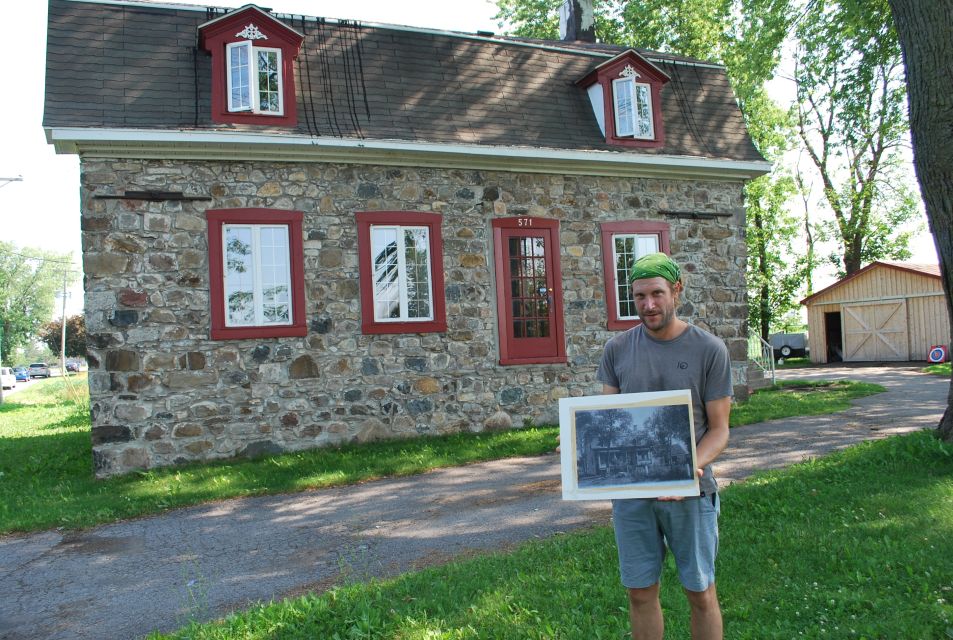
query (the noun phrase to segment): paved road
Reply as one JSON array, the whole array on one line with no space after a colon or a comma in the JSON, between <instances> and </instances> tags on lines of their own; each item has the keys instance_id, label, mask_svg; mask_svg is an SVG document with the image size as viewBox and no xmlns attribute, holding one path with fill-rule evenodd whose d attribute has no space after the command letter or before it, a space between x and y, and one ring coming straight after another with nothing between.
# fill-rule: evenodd
<instances>
[{"instance_id":1,"label":"paved road","mask_svg":"<svg viewBox=\"0 0 953 640\"><path fill-rule=\"evenodd\" d=\"M609 521L606 503L564 502L560 499L557 455L490 462L439 471L412 478L377 481L349 487L290 495L234 500L76 532L52 531L0 538L0 634L3 640L137 638L156 629L169 632L191 619L210 620L247 605L374 576L388 576L475 552L504 549L527 539ZM714 467L723 483L742 479L759 469L780 467L864 440L936 425L945 407L949 381L906 367L791 369L779 377L854 378L882 383L890 392L858 401L851 409L834 415L776 421L732 429L730 448Z\"/></svg>"}]
</instances>

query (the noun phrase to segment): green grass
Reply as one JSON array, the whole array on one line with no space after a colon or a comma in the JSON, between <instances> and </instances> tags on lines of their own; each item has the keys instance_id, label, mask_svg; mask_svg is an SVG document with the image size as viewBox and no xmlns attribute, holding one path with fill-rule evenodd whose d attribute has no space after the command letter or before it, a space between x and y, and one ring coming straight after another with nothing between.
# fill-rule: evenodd
<instances>
[{"instance_id":1,"label":"green grass","mask_svg":"<svg viewBox=\"0 0 953 640\"><path fill-rule=\"evenodd\" d=\"M776 472L767 473L723 490L718 581L727 638L756 640L803 638L932 639L953 637L953 555L948 552L953 533L953 449L925 431L860 445L839 453ZM256 639L572 639L625 638L627 630L626 600L618 579L613 537L609 527L598 528L525 544L513 551L456 562L389 580L343 586L320 594L259 606L217 622L190 626L165 638L249 640ZM661 598L666 617L666 639L689 638L687 608L670 557L663 573Z\"/></svg>"},{"instance_id":2,"label":"green grass","mask_svg":"<svg viewBox=\"0 0 953 640\"><path fill-rule=\"evenodd\" d=\"M851 400L885 391L884 387L874 384L851 381L781 381L772 387L755 391L747 402L738 404L732 408L731 419L731 427L762 422L767 420L798 416L819 415L844 410L850 407Z\"/></svg>"},{"instance_id":3,"label":"green grass","mask_svg":"<svg viewBox=\"0 0 953 640\"><path fill-rule=\"evenodd\" d=\"M375 443L301 452L251 460L234 460L157 469L99 481L93 478L88 399L75 393L85 393L84 377L68 378L76 386L73 394L67 393L67 381L56 378L39 382L32 388L12 396L10 402L0 406L0 533L37 530L55 527L79 528L158 512L173 508L243 496L285 493L342 485L383 477L415 474L436 468L507 457L537 455L553 451L558 428L544 426L495 433L466 434ZM732 410L732 426L781 417L846 409L850 398L883 390L877 386L858 383L839 384L824 392L760 392Z\"/></svg>"},{"instance_id":4,"label":"green grass","mask_svg":"<svg viewBox=\"0 0 953 640\"><path fill-rule=\"evenodd\" d=\"M947 377L947 378L951 377L951 367L953 363L947 362L948 363L943 363L931 365L921 370L922 372Z\"/></svg>"},{"instance_id":5,"label":"green grass","mask_svg":"<svg viewBox=\"0 0 953 640\"><path fill-rule=\"evenodd\" d=\"M784 359L782 363L776 365L776 369L786 369L801 368L809 366L812 364L810 358L806 357L797 357Z\"/></svg>"}]
</instances>

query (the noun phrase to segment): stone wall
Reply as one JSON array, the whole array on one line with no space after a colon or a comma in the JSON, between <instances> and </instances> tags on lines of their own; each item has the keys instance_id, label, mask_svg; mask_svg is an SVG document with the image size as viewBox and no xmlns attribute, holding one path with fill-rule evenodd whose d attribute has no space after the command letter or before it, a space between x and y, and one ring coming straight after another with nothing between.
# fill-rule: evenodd
<instances>
[{"instance_id":1,"label":"stone wall","mask_svg":"<svg viewBox=\"0 0 953 640\"><path fill-rule=\"evenodd\" d=\"M82 217L93 444L98 476L179 462L292 450L356 441L557 422L557 399L598 392L595 370L607 332L599 222L622 220L663 220L671 224L671 251L684 268L687 288L680 313L727 340L732 357L737 391L745 390L746 318L744 275L745 256L742 185L736 182L636 179L348 165L193 161L189 162L85 159L82 164ZM304 211L305 299L309 330L305 338L210 341L206 208L263 207ZM446 334L361 335L355 212L373 210L433 211L442 213L448 330ZM568 365L499 366L490 219L511 215L559 219ZM177 191L212 197L212 201L146 201L95 198L135 190ZM734 212L733 217L704 220L661 218L659 209Z\"/></svg>"}]
</instances>

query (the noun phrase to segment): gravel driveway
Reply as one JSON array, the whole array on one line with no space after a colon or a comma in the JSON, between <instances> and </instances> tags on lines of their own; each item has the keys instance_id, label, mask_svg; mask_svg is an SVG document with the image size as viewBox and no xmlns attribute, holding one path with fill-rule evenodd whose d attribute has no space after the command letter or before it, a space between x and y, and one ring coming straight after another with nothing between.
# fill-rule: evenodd
<instances>
[{"instance_id":1,"label":"gravel driveway","mask_svg":"<svg viewBox=\"0 0 953 640\"><path fill-rule=\"evenodd\" d=\"M552 455L482 463L437 471L412 478L383 480L347 487L289 495L232 500L76 532L51 531L0 538L0 637L6 640L136 638L156 629L169 632L191 619L208 620L253 603L376 576L388 576L473 553L504 549L525 540L609 521L608 503L564 502L559 497L559 457ZM851 409L834 415L773 421L733 429L729 448L714 468L722 484L743 479L757 470L781 467L864 440L935 426L945 409L949 380L918 373L919 366L783 370L780 378L851 378L883 384L889 392L857 401Z\"/></svg>"}]
</instances>

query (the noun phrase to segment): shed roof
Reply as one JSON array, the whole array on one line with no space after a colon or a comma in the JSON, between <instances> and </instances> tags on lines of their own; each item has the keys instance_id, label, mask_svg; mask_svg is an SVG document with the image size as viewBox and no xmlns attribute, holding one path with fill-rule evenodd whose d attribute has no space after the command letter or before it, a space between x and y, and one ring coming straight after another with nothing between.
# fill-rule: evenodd
<instances>
[{"instance_id":1,"label":"shed roof","mask_svg":"<svg viewBox=\"0 0 953 640\"><path fill-rule=\"evenodd\" d=\"M889 261L874 261L866 266L800 301L801 305L809 305L818 298L839 288L857 278L863 276L876 269L883 268L903 271L934 278L942 279L939 264L920 264Z\"/></svg>"},{"instance_id":2,"label":"shed roof","mask_svg":"<svg viewBox=\"0 0 953 640\"><path fill-rule=\"evenodd\" d=\"M666 140L661 148L628 148L606 144L585 91L573 82L627 47L584 46L331 20L274 13L277 19L305 36L295 66L299 120L290 133L312 137L569 150L755 162L764 162L748 135L724 68L688 58L638 51L673 79L661 93ZM288 129L211 122L211 57L196 46L197 27L224 14L224 9L130 1L50 0L44 128L69 128L207 132L223 131L286 136Z\"/></svg>"}]
</instances>

